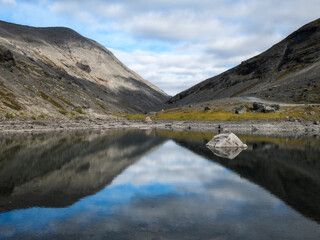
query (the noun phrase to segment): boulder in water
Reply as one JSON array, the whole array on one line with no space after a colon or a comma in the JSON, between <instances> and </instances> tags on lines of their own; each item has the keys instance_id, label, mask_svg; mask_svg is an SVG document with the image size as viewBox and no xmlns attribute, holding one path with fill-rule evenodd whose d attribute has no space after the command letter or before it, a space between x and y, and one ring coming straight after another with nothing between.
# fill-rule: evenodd
<instances>
[{"instance_id":1,"label":"boulder in water","mask_svg":"<svg viewBox=\"0 0 320 240\"><path fill-rule=\"evenodd\" d=\"M209 146L216 148L247 148L247 145L243 143L242 142L235 134L231 133L225 133L221 134L214 136L212 140L207 143L206 145Z\"/></svg>"}]
</instances>

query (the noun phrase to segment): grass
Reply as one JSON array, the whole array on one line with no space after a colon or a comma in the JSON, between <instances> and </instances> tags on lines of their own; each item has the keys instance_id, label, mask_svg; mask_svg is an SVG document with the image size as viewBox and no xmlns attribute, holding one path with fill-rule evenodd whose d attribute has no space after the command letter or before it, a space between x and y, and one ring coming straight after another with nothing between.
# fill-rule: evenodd
<instances>
[{"instance_id":1,"label":"grass","mask_svg":"<svg viewBox=\"0 0 320 240\"><path fill-rule=\"evenodd\" d=\"M63 97L56 93L56 97L58 98L63 102L72 107L75 107L71 102L63 98Z\"/></svg>"},{"instance_id":2,"label":"grass","mask_svg":"<svg viewBox=\"0 0 320 240\"><path fill-rule=\"evenodd\" d=\"M86 111L85 113L81 107L78 107L74 110L77 112L81 114L86 114Z\"/></svg>"},{"instance_id":3,"label":"grass","mask_svg":"<svg viewBox=\"0 0 320 240\"><path fill-rule=\"evenodd\" d=\"M106 110L106 109L102 104L98 103L97 104L101 109Z\"/></svg>"},{"instance_id":4,"label":"grass","mask_svg":"<svg viewBox=\"0 0 320 240\"><path fill-rule=\"evenodd\" d=\"M49 96L40 90L39 89L38 93L41 98L49 102L53 105L58 108L63 109L62 105L61 105Z\"/></svg>"},{"instance_id":5,"label":"grass","mask_svg":"<svg viewBox=\"0 0 320 240\"><path fill-rule=\"evenodd\" d=\"M68 112L64 109L59 109L59 113L63 115L67 115Z\"/></svg>"},{"instance_id":6,"label":"grass","mask_svg":"<svg viewBox=\"0 0 320 240\"><path fill-rule=\"evenodd\" d=\"M5 119L13 119L14 116L10 113L6 113L5 117L7 118Z\"/></svg>"},{"instance_id":7,"label":"grass","mask_svg":"<svg viewBox=\"0 0 320 240\"><path fill-rule=\"evenodd\" d=\"M4 85L0 83L0 95L2 103L8 107L14 110L20 111L22 108L16 100L16 98L14 94L10 91L4 87Z\"/></svg>"},{"instance_id":8,"label":"grass","mask_svg":"<svg viewBox=\"0 0 320 240\"><path fill-rule=\"evenodd\" d=\"M163 112L160 112L155 116L150 117L154 120L188 120L211 121L235 121L258 120L285 120L289 118L294 118L306 120L320 120L320 109L316 108L300 106L299 107L295 106L296 107L282 107L281 110L274 113L265 113L253 112L249 111L245 113L241 114L235 114L234 111L229 111L218 109L217 110L205 111L198 109L192 109L188 108L184 109L179 109L167 110ZM143 114L128 114L126 118L132 120L139 120L143 119L147 116ZM314 110L315 115L309 114Z\"/></svg>"}]
</instances>

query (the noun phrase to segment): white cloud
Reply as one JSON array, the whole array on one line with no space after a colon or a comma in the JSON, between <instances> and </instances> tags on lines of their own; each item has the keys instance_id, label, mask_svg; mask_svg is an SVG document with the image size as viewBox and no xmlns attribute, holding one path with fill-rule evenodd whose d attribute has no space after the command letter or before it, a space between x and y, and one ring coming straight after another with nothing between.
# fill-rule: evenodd
<instances>
[{"instance_id":1,"label":"white cloud","mask_svg":"<svg viewBox=\"0 0 320 240\"><path fill-rule=\"evenodd\" d=\"M81 30L85 29L84 35L99 41L107 47L117 49L116 54L120 60L146 79L161 87L170 94L174 94L210 77L238 64L242 61L267 49L301 26L319 17L320 7L317 0L293 0L289 2L284 0L234 0L230 1L218 0L179 0L175 1L163 0L116 0L105 1L101 0L86 1L82 0L37 0L23 1L29 4L39 4L55 16L51 20L54 24L59 16L63 19L67 16L80 24L74 28ZM1 0L2 4L16 4L15 0ZM50 20L46 19L46 23Z\"/></svg>"},{"instance_id":2,"label":"white cloud","mask_svg":"<svg viewBox=\"0 0 320 240\"><path fill-rule=\"evenodd\" d=\"M16 6L17 4L18 3L14 0L2 0L1 3L1 4L6 5Z\"/></svg>"},{"instance_id":3,"label":"white cloud","mask_svg":"<svg viewBox=\"0 0 320 240\"><path fill-rule=\"evenodd\" d=\"M189 87L190 87L200 81L227 70L227 68L220 66L215 66L215 60L210 56L199 54L184 53L178 50L174 50L173 52L155 53L150 51L143 51L139 50L129 53L115 49L111 49L115 56L122 60L128 67L137 72L145 78L161 88L168 93L172 95Z\"/></svg>"}]
</instances>

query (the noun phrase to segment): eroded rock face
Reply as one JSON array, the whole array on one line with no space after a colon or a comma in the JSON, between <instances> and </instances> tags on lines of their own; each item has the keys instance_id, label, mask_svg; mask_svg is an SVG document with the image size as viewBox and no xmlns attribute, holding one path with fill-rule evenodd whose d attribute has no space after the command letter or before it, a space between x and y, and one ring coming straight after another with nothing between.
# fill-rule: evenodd
<instances>
[{"instance_id":1,"label":"eroded rock face","mask_svg":"<svg viewBox=\"0 0 320 240\"><path fill-rule=\"evenodd\" d=\"M7 49L2 46L0 46L0 64L4 65L2 66L9 68L7 67L15 66L15 61L13 55L11 51Z\"/></svg>"},{"instance_id":2,"label":"eroded rock face","mask_svg":"<svg viewBox=\"0 0 320 240\"><path fill-rule=\"evenodd\" d=\"M247 145L243 143L242 142L235 134L231 133L223 133L225 134L220 134L213 137L214 138L205 145L216 148L247 148Z\"/></svg>"}]
</instances>

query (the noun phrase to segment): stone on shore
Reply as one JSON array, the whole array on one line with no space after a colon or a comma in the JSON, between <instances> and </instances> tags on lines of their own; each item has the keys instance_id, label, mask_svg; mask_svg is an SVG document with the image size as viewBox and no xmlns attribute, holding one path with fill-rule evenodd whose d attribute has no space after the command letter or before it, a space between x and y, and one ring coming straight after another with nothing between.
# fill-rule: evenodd
<instances>
[{"instance_id":1,"label":"stone on shore","mask_svg":"<svg viewBox=\"0 0 320 240\"><path fill-rule=\"evenodd\" d=\"M247 108L244 106L240 106L242 107L236 108L235 113L238 114L242 114L247 112Z\"/></svg>"},{"instance_id":2,"label":"stone on shore","mask_svg":"<svg viewBox=\"0 0 320 240\"><path fill-rule=\"evenodd\" d=\"M157 112L149 112L148 111L147 116L156 116L157 114Z\"/></svg>"},{"instance_id":3,"label":"stone on shore","mask_svg":"<svg viewBox=\"0 0 320 240\"><path fill-rule=\"evenodd\" d=\"M216 148L247 148L247 145L243 143L242 142L235 134L231 133L223 133L225 134L220 134L213 137L214 138L205 145Z\"/></svg>"},{"instance_id":4,"label":"stone on shore","mask_svg":"<svg viewBox=\"0 0 320 240\"><path fill-rule=\"evenodd\" d=\"M261 111L265 108L265 104L257 102L254 102L253 105L253 109L254 111L258 111L263 112Z\"/></svg>"},{"instance_id":5,"label":"stone on shore","mask_svg":"<svg viewBox=\"0 0 320 240\"><path fill-rule=\"evenodd\" d=\"M265 113L269 113L277 111L273 108L274 107L269 106L267 106L263 108L262 112Z\"/></svg>"},{"instance_id":6,"label":"stone on shore","mask_svg":"<svg viewBox=\"0 0 320 240\"><path fill-rule=\"evenodd\" d=\"M271 107L275 109L276 111L280 110L280 105L278 104L274 104L269 107Z\"/></svg>"},{"instance_id":7,"label":"stone on shore","mask_svg":"<svg viewBox=\"0 0 320 240\"><path fill-rule=\"evenodd\" d=\"M145 123L152 123L152 119L148 116L142 121Z\"/></svg>"}]
</instances>

